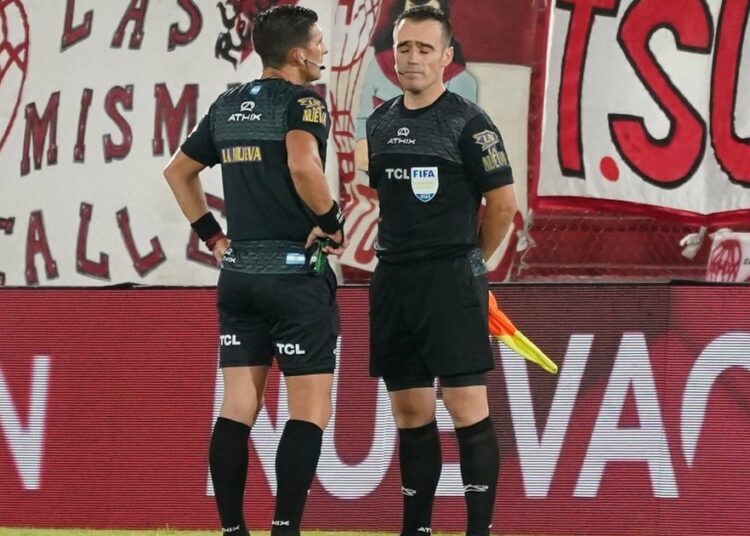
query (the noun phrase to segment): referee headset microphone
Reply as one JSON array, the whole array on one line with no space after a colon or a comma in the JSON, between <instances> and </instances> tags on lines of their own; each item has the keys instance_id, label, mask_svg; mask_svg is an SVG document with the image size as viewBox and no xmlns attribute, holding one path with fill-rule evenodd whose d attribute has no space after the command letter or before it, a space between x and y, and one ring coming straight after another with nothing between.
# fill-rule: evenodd
<instances>
[{"instance_id":1,"label":"referee headset microphone","mask_svg":"<svg viewBox=\"0 0 750 536\"><path fill-rule=\"evenodd\" d=\"M316 67L321 71L326 69L326 66L322 64L318 64L305 58L303 58L303 62L306 64L311 64Z\"/></svg>"}]
</instances>

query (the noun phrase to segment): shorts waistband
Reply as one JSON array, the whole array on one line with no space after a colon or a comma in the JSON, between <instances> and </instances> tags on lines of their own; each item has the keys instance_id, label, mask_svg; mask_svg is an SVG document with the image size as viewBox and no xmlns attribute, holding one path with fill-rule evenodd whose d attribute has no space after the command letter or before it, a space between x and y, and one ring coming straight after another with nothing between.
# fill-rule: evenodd
<instances>
[{"instance_id":1,"label":"shorts waistband","mask_svg":"<svg viewBox=\"0 0 750 536\"><path fill-rule=\"evenodd\" d=\"M308 258L303 243L291 241L273 240L264 240L262 241L252 241L232 242L230 247L226 251L220 263L221 269L252 274L302 274L309 273L308 264Z\"/></svg>"},{"instance_id":2,"label":"shorts waistband","mask_svg":"<svg viewBox=\"0 0 750 536\"><path fill-rule=\"evenodd\" d=\"M438 256L426 256L419 258L415 258L408 262L392 262L392 260L383 256L379 257L378 268L388 270L407 270L411 272L416 269L432 270L441 263L451 262L457 259L467 259L469 263L474 276L479 276L487 273L487 269L480 248L471 248L466 250L451 250Z\"/></svg>"}]
</instances>

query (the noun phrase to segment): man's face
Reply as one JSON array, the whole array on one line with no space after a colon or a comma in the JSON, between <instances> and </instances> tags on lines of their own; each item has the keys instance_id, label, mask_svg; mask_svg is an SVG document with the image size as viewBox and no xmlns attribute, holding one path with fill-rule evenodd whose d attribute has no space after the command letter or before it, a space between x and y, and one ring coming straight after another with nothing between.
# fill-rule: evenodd
<instances>
[{"instance_id":1,"label":"man's face","mask_svg":"<svg viewBox=\"0 0 750 536\"><path fill-rule=\"evenodd\" d=\"M311 29L311 37L307 44L303 50L304 58L308 60L304 65L302 70L305 74L306 82L312 82L321 78L321 69L317 66L324 65L324 56L329 51L324 41L323 33L320 27L316 22Z\"/></svg>"},{"instance_id":2,"label":"man's face","mask_svg":"<svg viewBox=\"0 0 750 536\"><path fill-rule=\"evenodd\" d=\"M394 51L398 78L404 90L419 93L442 81L444 69L450 64L453 58L453 47L446 47L442 26L438 21L431 20L423 21L414 21L407 19L400 22L394 32Z\"/></svg>"}]
</instances>

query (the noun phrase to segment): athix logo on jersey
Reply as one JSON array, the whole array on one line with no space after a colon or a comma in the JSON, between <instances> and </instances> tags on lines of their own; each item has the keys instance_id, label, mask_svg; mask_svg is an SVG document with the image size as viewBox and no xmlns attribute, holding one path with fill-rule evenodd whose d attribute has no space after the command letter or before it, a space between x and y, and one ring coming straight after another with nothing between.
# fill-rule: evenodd
<instances>
[{"instance_id":1,"label":"athix logo on jersey","mask_svg":"<svg viewBox=\"0 0 750 536\"><path fill-rule=\"evenodd\" d=\"M411 188L417 199L425 203L431 201L435 196L439 187L439 175L437 167L413 167L411 170Z\"/></svg>"},{"instance_id":2,"label":"athix logo on jersey","mask_svg":"<svg viewBox=\"0 0 750 536\"><path fill-rule=\"evenodd\" d=\"M262 155L260 147L256 146L236 146L222 149L221 152L222 163L227 164L253 162L258 162L262 160Z\"/></svg>"},{"instance_id":3,"label":"athix logo on jersey","mask_svg":"<svg viewBox=\"0 0 750 536\"><path fill-rule=\"evenodd\" d=\"M397 137L394 137L388 140L387 144L416 145L416 139L410 138L408 137L410 133L410 129L406 127L400 127L397 131Z\"/></svg>"},{"instance_id":4,"label":"athix logo on jersey","mask_svg":"<svg viewBox=\"0 0 750 536\"><path fill-rule=\"evenodd\" d=\"M231 122L258 121L262 119L262 113L253 113L256 103L253 101L243 101L240 106L240 112L231 114L227 122Z\"/></svg>"},{"instance_id":5,"label":"athix logo on jersey","mask_svg":"<svg viewBox=\"0 0 750 536\"><path fill-rule=\"evenodd\" d=\"M221 264L236 264L237 260L236 259L235 253L232 247L228 247L225 251L222 257Z\"/></svg>"},{"instance_id":6,"label":"athix logo on jersey","mask_svg":"<svg viewBox=\"0 0 750 536\"><path fill-rule=\"evenodd\" d=\"M305 355L306 351L302 348L299 343L295 344L289 343L276 343L277 350L279 355L295 356Z\"/></svg>"},{"instance_id":7,"label":"athix logo on jersey","mask_svg":"<svg viewBox=\"0 0 750 536\"><path fill-rule=\"evenodd\" d=\"M323 104L320 100L313 97L306 97L298 99L298 103L305 108L303 112L302 120L305 122L317 123L325 125L327 121L327 113L324 108Z\"/></svg>"}]
</instances>

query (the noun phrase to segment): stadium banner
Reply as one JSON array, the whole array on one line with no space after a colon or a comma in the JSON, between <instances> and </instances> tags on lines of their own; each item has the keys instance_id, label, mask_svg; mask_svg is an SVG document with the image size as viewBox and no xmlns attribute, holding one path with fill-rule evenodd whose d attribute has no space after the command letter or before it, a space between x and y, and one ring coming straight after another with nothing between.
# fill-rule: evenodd
<instances>
[{"instance_id":1,"label":"stadium banner","mask_svg":"<svg viewBox=\"0 0 750 536\"><path fill-rule=\"evenodd\" d=\"M750 5L746 0L555 0L552 15L540 176L530 190L533 209L615 212L664 217L693 224L729 227L747 222L750 212L750 40L746 34Z\"/></svg>"},{"instance_id":2,"label":"stadium banner","mask_svg":"<svg viewBox=\"0 0 750 536\"><path fill-rule=\"evenodd\" d=\"M323 77L314 87L327 98L333 122L325 171L331 187L344 200L352 231L352 246L343 263L360 269L372 270L377 203L352 164L355 139L374 104L395 94L393 67L381 52L392 14L411 5L410 0L176 0L110 0L105 7L95 0L9 0L0 2L0 204L0 286L97 286L124 283L184 285L212 285L217 275L213 260L189 229L160 172L216 96L228 87L257 77L261 67L251 41L252 20L259 11L276 4L296 4L317 10L329 50ZM501 127L518 180L519 199L525 207L529 76L533 55L534 8L507 0L476 0L469 11L451 0L430 0L444 9L456 4L456 27L465 53L450 71L454 90L478 100ZM219 169L215 168L202 174L209 205L221 220L224 204ZM491 267L497 268L503 253L499 251Z\"/></svg>"},{"instance_id":3,"label":"stadium banner","mask_svg":"<svg viewBox=\"0 0 750 536\"><path fill-rule=\"evenodd\" d=\"M218 276L212 257L190 230L163 177L161 171L215 98L230 86L251 80L261 73L260 59L251 46L252 19L261 9L278 4L295 4L316 9L328 46L333 48L333 21L338 5L335 0L175 0L171 1L111 0L105 6L94 0L11 0L0 3L0 170L0 285L89 286L124 283L187 285L212 285ZM201 173L209 206L223 222L223 191L218 166ZM332 192L338 189L335 159L330 157L327 172ZM328 72L314 87L323 95L328 95Z\"/></svg>"},{"instance_id":4,"label":"stadium banner","mask_svg":"<svg viewBox=\"0 0 750 536\"><path fill-rule=\"evenodd\" d=\"M501 469L494 530L504 534L571 535L745 535L750 524L750 472L743 470L750 444L750 332L747 321L750 287L738 285L508 285L494 288L502 307L518 327L561 366L557 377L540 370L504 347L494 346L497 367L488 380L491 410L501 447ZM217 370L218 338L212 289L7 289L0 292L0 526L148 528L212 528L218 524L208 473L207 446L221 398L221 379ZM367 375L368 341L367 288L346 287L339 290L342 326L334 394L335 413L324 437L323 452L303 523L308 529L398 531L401 504L396 435L384 386ZM251 433L251 454L246 511L252 528L268 529L273 509L275 448L288 414L286 391L277 372L269 380L266 402ZM432 525L435 530L462 530L465 518L456 444L448 413L440 401L437 413L445 461Z\"/></svg>"},{"instance_id":5,"label":"stadium banner","mask_svg":"<svg viewBox=\"0 0 750 536\"><path fill-rule=\"evenodd\" d=\"M271 5L292 3L316 9L330 45L336 0L174 0L170 1L110 0L105 5L94 0L12 0L0 2L0 170L0 285L93 286L131 282L143 284L213 285L218 277L212 258L190 230L162 175L161 171L215 98L230 86L251 80L260 74L262 65L251 43L251 21L258 11ZM223 193L218 166L201 174L210 207L223 222ZM334 192L338 185L335 161L330 161L328 177ZM326 73L315 87L323 94L327 94L328 77Z\"/></svg>"}]
</instances>

